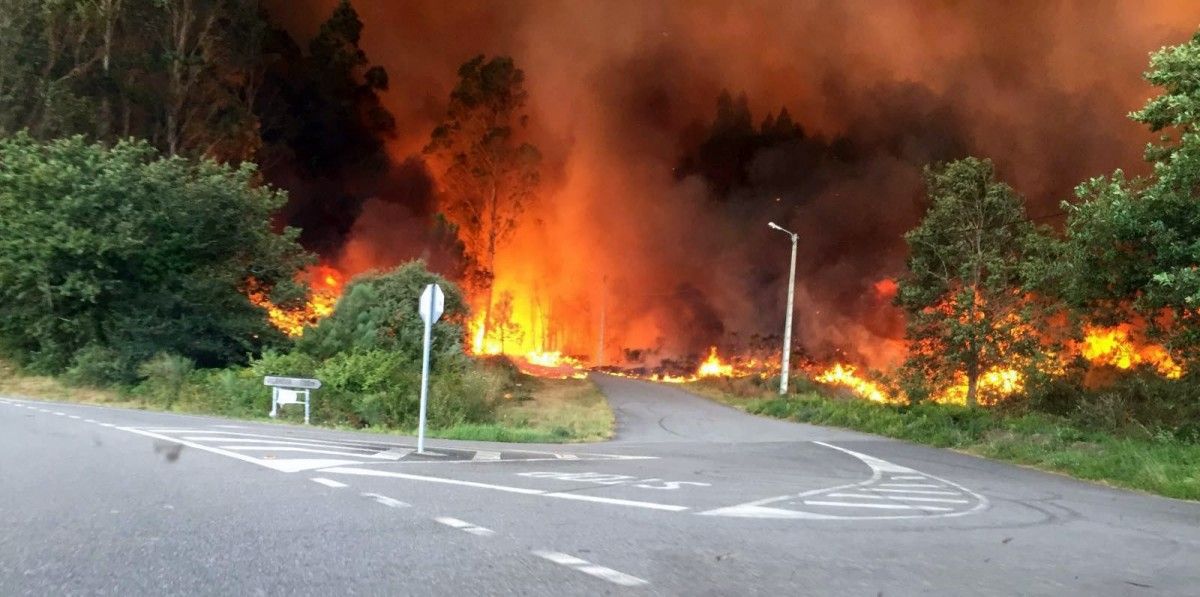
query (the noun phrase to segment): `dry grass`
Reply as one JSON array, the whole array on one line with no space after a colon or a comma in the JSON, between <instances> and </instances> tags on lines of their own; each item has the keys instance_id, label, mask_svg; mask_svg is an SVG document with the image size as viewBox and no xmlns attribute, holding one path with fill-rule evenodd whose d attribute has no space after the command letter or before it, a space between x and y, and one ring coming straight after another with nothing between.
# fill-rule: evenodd
<instances>
[{"instance_id":1,"label":"dry grass","mask_svg":"<svg viewBox=\"0 0 1200 597\"><path fill-rule=\"evenodd\" d=\"M92 388L72 387L53 377L28 374L9 362L0 359L0 394L21 398L66 401L84 403L99 403L119 405L132 405L138 403L113 391Z\"/></svg>"},{"instance_id":2,"label":"dry grass","mask_svg":"<svg viewBox=\"0 0 1200 597\"><path fill-rule=\"evenodd\" d=\"M507 427L527 429L545 434L554 441L597 441L610 438L613 432L614 416L606 400L599 390L591 381L584 379L542 379L528 378L525 383L531 385L529 394L521 397L507 398L499 407L497 413L498 423Z\"/></svg>"}]
</instances>

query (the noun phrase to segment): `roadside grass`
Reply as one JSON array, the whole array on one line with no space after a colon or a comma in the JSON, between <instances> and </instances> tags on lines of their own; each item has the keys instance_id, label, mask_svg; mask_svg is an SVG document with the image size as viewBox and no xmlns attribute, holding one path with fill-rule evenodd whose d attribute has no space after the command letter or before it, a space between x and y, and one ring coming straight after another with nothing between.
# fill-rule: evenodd
<instances>
[{"instance_id":1,"label":"roadside grass","mask_svg":"<svg viewBox=\"0 0 1200 597\"><path fill-rule=\"evenodd\" d=\"M497 409L497 422L493 424L462 424L433 432L436 437L451 439L528 443L592 442L610 438L613 432L614 416L606 400L594 383L585 379L548 379L522 376L522 387L528 388L526 392L507 395Z\"/></svg>"},{"instance_id":2,"label":"roadside grass","mask_svg":"<svg viewBox=\"0 0 1200 597\"><path fill-rule=\"evenodd\" d=\"M1184 441L1166 433L1155 434L1141 429L1122 433L1090 428L1068 418L1035 412L1020 412L929 403L913 405L880 404L822 389L811 383L803 384L799 393L780 396L764 391L754 395L738 395L705 380L688 384L687 389L750 413L808 423L847 428L1008 461L1115 486L1184 499L1200 500L1200 444Z\"/></svg>"},{"instance_id":3,"label":"roadside grass","mask_svg":"<svg viewBox=\"0 0 1200 597\"><path fill-rule=\"evenodd\" d=\"M495 422L480 424L462 424L426 430L429 437L449 439L519 443L593 442L609 438L613 433L614 418L606 400L595 385L587 379L541 379L518 374L517 391L507 394L497 406ZM302 408L282 409L278 419L268 418L269 390L262 388L259 408L248 408L236 401L201 395L211 389L199 384L187 384L178 399L169 406L141 391L124 388L95 388L70 385L54 377L29 374L10 362L0 359L0 394L21 398L91 404L152 411L214 416L267 423L299 423L303 421ZM402 429L374 426L360 429L343 424L324 424L315 421L315 426L344 430L359 430L383 433L416 435L416 428ZM320 399L319 392L314 394L314 407Z\"/></svg>"}]
</instances>

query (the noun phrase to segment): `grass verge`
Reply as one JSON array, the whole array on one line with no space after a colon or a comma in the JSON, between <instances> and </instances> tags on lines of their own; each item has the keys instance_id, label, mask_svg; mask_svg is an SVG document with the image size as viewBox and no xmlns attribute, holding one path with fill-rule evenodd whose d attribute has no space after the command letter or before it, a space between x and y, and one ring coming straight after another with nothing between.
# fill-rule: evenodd
<instances>
[{"instance_id":1,"label":"grass verge","mask_svg":"<svg viewBox=\"0 0 1200 597\"><path fill-rule=\"evenodd\" d=\"M604 397L591 381L583 379L541 379L526 376L522 383L530 387L527 394L508 397L497 407L497 422L492 424L462 424L433 432L436 437L467 440L533 443L586 442L607 439L613 434L614 416Z\"/></svg>"},{"instance_id":2,"label":"grass verge","mask_svg":"<svg viewBox=\"0 0 1200 597\"><path fill-rule=\"evenodd\" d=\"M701 382L690 384L687 389L751 413L802 422L847 428L1022 464L1079 478L1181 499L1200 500L1200 445L1165 434L1118 434L1104 430L1089 429L1067 419L1036 412L1014 413L986 409L928 403L913 405L885 405L854 398L830 397L812 389L783 397L762 391L752 395L735 393L717 383Z\"/></svg>"},{"instance_id":3,"label":"grass verge","mask_svg":"<svg viewBox=\"0 0 1200 597\"><path fill-rule=\"evenodd\" d=\"M517 443L550 443L599 441L611 437L614 424L613 414L604 397L591 381L579 379L542 379L521 375L519 385L522 391L509 394L497 405L495 422L481 424L460 424L448 427L427 429L429 437L452 439ZM9 362L0 359L0 394L16 397L101 405L142 410L216 416L241 420L296 423L302 422L302 408L285 409L278 420L269 418L265 407L251 411L246 409L214 409L212 405L218 401L195 399L196 388L188 388L181 399L168 408L158 401L119 389L102 389L69 385L54 377L28 374ZM415 435L416 429L369 427L366 431ZM344 424L328 425L316 424L322 427L346 430L354 429ZM269 403L268 391L263 389L263 404ZM314 394L314 404L321 399L319 394Z\"/></svg>"}]
</instances>

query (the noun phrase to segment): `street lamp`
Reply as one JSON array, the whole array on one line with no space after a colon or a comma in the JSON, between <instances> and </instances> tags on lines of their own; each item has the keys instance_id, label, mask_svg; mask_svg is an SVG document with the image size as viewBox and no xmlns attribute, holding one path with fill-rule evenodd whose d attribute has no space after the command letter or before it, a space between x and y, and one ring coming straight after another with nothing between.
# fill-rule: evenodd
<instances>
[{"instance_id":1,"label":"street lamp","mask_svg":"<svg viewBox=\"0 0 1200 597\"><path fill-rule=\"evenodd\" d=\"M789 366L791 346L791 338L796 260L798 235L785 229L773 222L769 222L768 227L783 232L789 236L792 244L788 285L787 303L782 357L780 387L779 391L780 395L786 395L788 390Z\"/></svg>"}]
</instances>

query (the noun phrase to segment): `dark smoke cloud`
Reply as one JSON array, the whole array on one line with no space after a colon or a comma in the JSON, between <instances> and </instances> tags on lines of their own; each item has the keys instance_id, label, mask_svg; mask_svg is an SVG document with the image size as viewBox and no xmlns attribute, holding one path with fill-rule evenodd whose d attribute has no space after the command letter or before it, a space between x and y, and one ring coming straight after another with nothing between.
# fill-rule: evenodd
<instances>
[{"instance_id":1,"label":"dark smoke cloud","mask_svg":"<svg viewBox=\"0 0 1200 597\"><path fill-rule=\"evenodd\" d=\"M1139 78L1150 50L1186 39L1200 22L1200 4L1189 1L1120 4L1077 1L884 3L872 1L742 2L439 2L356 2L367 27L363 44L373 62L386 66L393 84L385 100L400 128L388 150L398 164L419 152L453 85L456 66L478 53L512 55L527 73L537 143L548 157L547 185L527 224L500 260L524 288L537 288L539 304L553 304L566 329L557 333L570 352L590 356L596 347L600 294L606 295L608 362L624 348L649 348L662 355L698 354L706 345L774 341L782 319L788 242L764 223L772 219L800 233L797 303L798 343L817 359L843 352L876 366L896 360L903 323L874 284L903 270L903 234L921 215L920 166L973 153L995 159L1001 175L1029 198L1031 215L1053 213L1077 182L1120 166L1137 172L1145 133L1124 117L1152 92ZM717 97L723 89L746 94L755 125L785 106L805 137L753 148L739 163L745 173L733 186L717 188L710 173L683 167L713 122ZM428 216L430 188L398 185L368 202L351 233L350 253L375 265L422 254L425 232L403 220ZM333 0L305 0L275 12L296 34L311 33Z\"/></svg>"}]
</instances>

